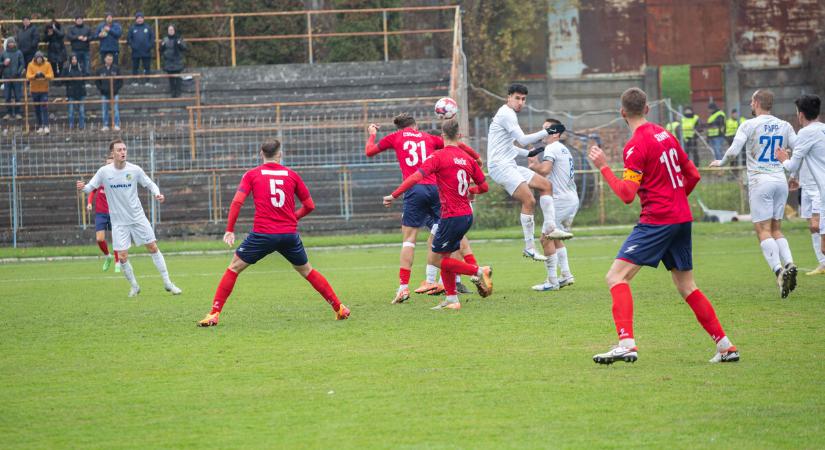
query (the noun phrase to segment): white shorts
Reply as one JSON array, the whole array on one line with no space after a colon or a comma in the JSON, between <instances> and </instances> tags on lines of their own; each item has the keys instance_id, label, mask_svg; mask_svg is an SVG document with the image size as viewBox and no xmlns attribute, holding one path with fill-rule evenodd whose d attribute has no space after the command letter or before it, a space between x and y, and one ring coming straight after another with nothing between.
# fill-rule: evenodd
<instances>
[{"instance_id":1,"label":"white shorts","mask_svg":"<svg viewBox=\"0 0 825 450\"><path fill-rule=\"evenodd\" d=\"M564 231L570 232L573 220L579 208L579 200L577 196L571 195L572 196L556 197L554 195L554 204L556 220L556 227Z\"/></svg>"},{"instance_id":2,"label":"white shorts","mask_svg":"<svg viewBox=\"0 0 825 450\"><path fill-rule=\"evenodd\" d=\"M754 183L752 178L749 188L749 201L752 220L755 223L773 219L780 220L784 217L784 210L788 195L788 187L787 183L774 181L773 180Z\"/></svg>"},{"instance_id":3,"label":"white shorts","mask_svg":"<svg viewBox=\"0 0 825 450\"><path fill-rule=\"evenodd\" d=\"M137 246L148 244L156 241L154 230L148 220L144 218L142 222L124 225L112 225L112 238L114 250L119 251L127 250L131 247L132 239Z\"/></svg>"},{"instance_id":4,"label":"white shorts","mask_svg":"<svg viewBox=\"0 0 825 450\"><path fill-rule=\"evenodd\" d=\"M817 185L810 187L803 187L802 190L800 210L800 216L805 219L810 219L814 215L820 214L820 193Z\"/></svg>"},{"instance_id":5,"label":"white shorts","mask_svg":"<svg viewBox=\"0 0 825 450\"><path fill-rule=\"evenodd\" d=\"M509 195L512 195L518 186L522 183L529 183L532 178L536 173L530 169L513 164L507 164L509 165L498 166L489 170L489 176L498 184L502 185Z\"/></svg>"}]
</instances>

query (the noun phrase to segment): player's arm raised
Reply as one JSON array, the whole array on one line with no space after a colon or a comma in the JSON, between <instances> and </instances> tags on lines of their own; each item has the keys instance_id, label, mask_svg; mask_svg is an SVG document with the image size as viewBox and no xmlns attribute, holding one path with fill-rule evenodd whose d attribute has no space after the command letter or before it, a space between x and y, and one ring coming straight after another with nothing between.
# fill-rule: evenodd
<instances>
[{"instance_id":1,"label":"player's arm raised","mask_svg":"<svg viewBox=\"0 0 825 450\"><path fill-rule=\"evenodd\" d=\"M642 174L630 169L626 169L622 179L618 179L607 164L605 155L601 148L594 145L589 150L588 157L596 168L599 169L608 184L615 194L626 204L632 203L639 188Z\"/></svg>"},{"instance_id":2,"label":"player's arm raised","mask_svg":"<svg viewBox=\"0 0 825 450\"><path fill-rule=\"evenodd\" d=\"M366 145L365 146L365 152L366 156L371 157L380 153L385 149L381 149L380 146L375 143L377 132L380 127L376 124L370 124L368 128L368 133L369 133Z\"/></svg>"}]
</instances>

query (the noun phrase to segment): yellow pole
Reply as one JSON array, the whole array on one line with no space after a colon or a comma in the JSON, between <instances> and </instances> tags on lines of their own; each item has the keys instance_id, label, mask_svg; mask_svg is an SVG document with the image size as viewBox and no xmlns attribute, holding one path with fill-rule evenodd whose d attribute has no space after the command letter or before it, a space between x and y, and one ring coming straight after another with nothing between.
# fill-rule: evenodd
<instances>
[{"instance_id":1,"label":"yellow pole","mask_svg":"<svg viewBox=\"0 0 825 450\"><path fill-rule=\"evenodd\" d=\"M191 108L188 108L189 115L190 135L190 149L191 159L194 161L196 158L195 129L193 112Z\"/></svg>"},{"instance_id":2,"label":"yellow pole","mask_svg":"<svg viewBox=\"0 0 825 450\"><path fill-rule=\"evenodd\" d=\"M384 50L384 58L385 62L389 61L388 52L388 25L387 12L385 9L383 12L383 28Z\"/></svg>"},{"instance_id":3,"label":"yellow pole","mask_svg":"<svg viewBox=\"0 0 825 450\"><path fill-rule=\"evenodd\" d=\"M309 11L307 14L307 29L308 43L309 63L312 64L314 63L313 53L312 34L312 23L311 14Z\"/></svg>"},{"instance_id":4,"label":"yellow pole","mask_svg":"<svg viewBox=\"0 0 825 450\"><path fill-rule=\"evenodd\" d=\"M235 26L234 15L230 17L230 35L231 55L231 59L232 67L236 67L236 54L235 31Z\"/></svg>"},{"instance_id":5,"label":"yellow pole","mask_svg":"<svg viewBox=\"0 0 825 450\"><path fill-rule=\"evenodd\" d=\"M155 39L156 61L156 65L157 71L161 69L160 41L159 26L159 20L155 17Z\"/></svg>"}]
</instances>

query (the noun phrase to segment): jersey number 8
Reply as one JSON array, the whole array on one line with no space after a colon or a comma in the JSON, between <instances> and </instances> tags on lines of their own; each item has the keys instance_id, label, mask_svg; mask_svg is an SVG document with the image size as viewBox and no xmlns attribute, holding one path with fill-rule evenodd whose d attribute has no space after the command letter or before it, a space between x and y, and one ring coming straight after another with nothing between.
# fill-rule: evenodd
<instances>
[{"instance_id":1,"label":"jersey number 8","mask_svg":"<svg viewBox=\"0 0 825 450\"><path fill-rule=\"evenodd\" d=\"M458 189L458 193L462 196L466 196L469 188L469 184L466 171L462 170L457 171Z\"/></svg>"}]
</instances>

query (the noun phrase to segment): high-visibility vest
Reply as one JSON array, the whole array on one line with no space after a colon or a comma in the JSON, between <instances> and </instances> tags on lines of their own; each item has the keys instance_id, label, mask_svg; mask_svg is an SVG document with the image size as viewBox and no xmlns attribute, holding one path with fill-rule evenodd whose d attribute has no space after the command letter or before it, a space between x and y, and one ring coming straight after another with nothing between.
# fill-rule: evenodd
<instances>
[{"instance_id":1,"label":"high-visibility vest","mask_svg":"<svg viewBox=\"0 0 825 450\"><path fill-rule=\"evenodd\" d=\"M721 131L719 127L712 125L718 118L720 115L724 120L725 114L722 110L718 110L709 117L707 121L708 129L707 133L708 137L716 137L720 136Z\"/></svg>"},{"instance_id":2,"label":"high-visibility vest","mask_svg":"<svg viewBox=\"0 0 825 450\"><path fill-rule=\"evenodd\" d=\"M684 139L692 139L695 135L695 129L699 119L698 115L695 115L691 118L683 117L681 121L682 134Z\"/></svg>"},{"instance_id":3,"label":"high-visibility vest","mask_svg":"<svg viewBox=\"0 0 825 450\"><path fill-rule=\"evenodd\" d=\"M725 137L733 137L736 133L740 124L744 123L745 120L744 117L741 117L737 120L729 117L726 121L726 128Z\"/></svg>"},{"instance_id":4,"label":"high-visibility vest","mask_svg":"<svg viewBox=\"0 0 825 450\"><path fill-rule=\"evenodd\" d=\"M670 133L674 135L676 135L677 132L680 125L680 121L672 121L674 122L667 123L665 129Z\"/></svg>"}]
</instances>

